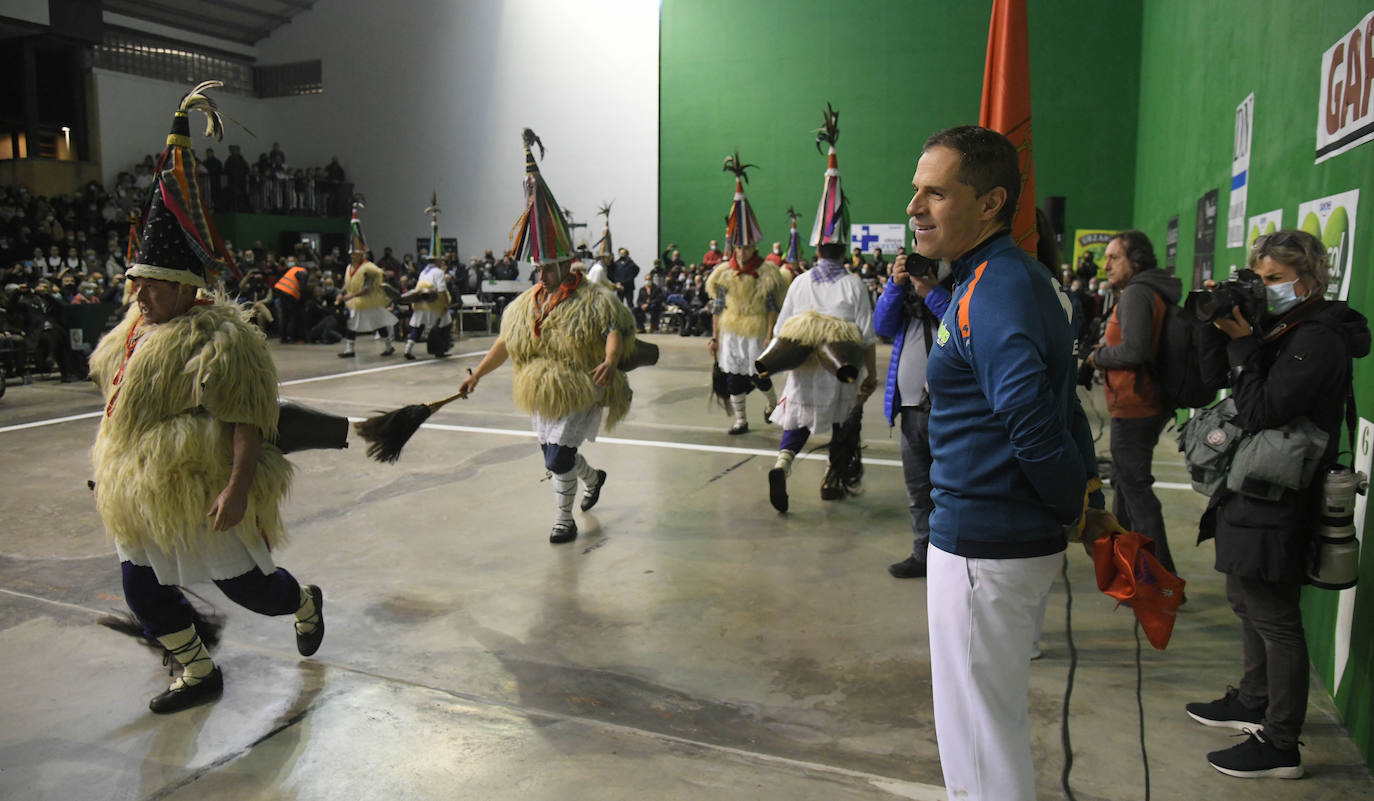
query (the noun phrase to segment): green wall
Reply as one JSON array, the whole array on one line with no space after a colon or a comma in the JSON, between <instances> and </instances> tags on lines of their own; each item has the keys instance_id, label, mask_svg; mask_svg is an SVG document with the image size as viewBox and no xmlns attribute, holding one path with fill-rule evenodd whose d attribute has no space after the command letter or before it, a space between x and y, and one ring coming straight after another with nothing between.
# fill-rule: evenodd
<instances>
[{"instance_id":1,"label":"green wall","mask_svg":"<svg viewBox=\"0 0 1374 801\"><path fill-rule=\"evenodd\" d=\"M1215 263L1220 271L1244 263L1244 250L1225 246L1235 108L1252 90L1256 96L1247 216L1283 207L1285 227L1297 227L1296 210L1301 202L1357 188L1362 189L1354 243L1355 266L1348 297L1351 306L1368 312L1374 287L1365 268L1374 245L1374 193L1368 192L1368 177L1374 173L1374 145L1366 145L1315 166L1314 154L1322 53L1373 8L1368 0L1325 0L1321 2L1151 0L1143 7L1139 119L1143 121L1136 156L1135 223L1159 243L1163 241L1167 220L1176 213L1180 218L1179 276L1191 282L1197 199L1211 188L1221 188ZM1371 732L1374 727L1374 637L1374 558L1369 558L1366 539L1349 658L1335 703L1367 761L1374 765ZM1334 645L1337 593L1307 588L1304 595L1304 615L1313 666L1328 691L1334 687ZM1356 393L1363 418L1374 416L1374 365L1367 359L1356 363Z\"/></svg>"},{"instance_id":2,"label":"green wall","mask_svg":"<svg viewBox=\"0 0 1374 801\"><path fill-rule=\"evenodd\" d=\"M800 0L662 0L660 66L660 248L677 241L688 263L698 260L711 238L722 239L734 178L721 170L721 160L739 146L744 161L758 165L746 190L760 220L765 242L786 241L789 204L804 216L798 223L805 243L814 220L826 161L813 142L827 100L840 112L839 162L854 222L904 223L916 158L926 137L941 128L977 122L991 1L983 0L953 3L924 0L855 0L845 3ZM1135 174L1136 101L1140 72L1140 0L1106 3L1090 0L1032 2L1029 14L1036 178L1039 196L1066 195L1068 227L1126 227L1132 219L1131 183Z\"/></svg>"}]
</instances>

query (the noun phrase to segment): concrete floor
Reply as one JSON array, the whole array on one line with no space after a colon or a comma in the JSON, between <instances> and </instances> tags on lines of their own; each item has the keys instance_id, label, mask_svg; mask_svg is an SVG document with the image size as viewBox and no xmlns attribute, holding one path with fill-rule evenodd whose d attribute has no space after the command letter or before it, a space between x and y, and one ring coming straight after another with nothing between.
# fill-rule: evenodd
<instances>
[{"instance_id":1,"label":"concrete floor","mask_svg":"<svg viewBox=\"0 0 1374 801\"><path fill-rule=\"evenodd\" d=\"M651 335L664 350L661 364L631 374L637 397L629 420L583 452L611 476L595 513L577 515L582 535L572 546L548 545L553 496L525 417L511 406L509 367L487 378L475 396L438 412L394 467L366 461L362 449L298 454L295 491L285 511L293 539L278 561L326 592L328 635L315 659L297 657L289 620L261 618L229 604L213 587L194 588L228 616L227 636L215 655L226 674L226 696L215 704L165 718L151 715L145 704L167 681L156 655L93 621L122 604L119 571L85 487L100 403L92 386L45 381L10 388L0 407L0 794L5 799L659 799L944 799L931 711L924 580L892 580L884 569L911 547L896 440L881 421L880 392L867 409L867 494L845 502L821 503L822 454L795 467L791 514L777 515L766 502L766 474L779 431L762 423L758 395L751 398L751 434L728 438L726 416L707 405L705 340ZM1203 755L1236 742L1229 732L1196 726L1182 712L1185 701L1213 699L1239 678L1240 636L1207 547L1189 548L1203 498L1178 487L1160 489L1189 597L1166 653L1144 646L1142 694L1152 796L1161 799L1349 799L1374 797L1374 781L1320 686L1312 689L1302 781L1238 780L1214 772ZM1056 582L1043 638L1046 656L1033 664L1031 714L1041 799L1062 799L1061 716L1069 667L1066 603L1078 656L1070 716L1073 793L1082 801L1145 798L1136 698L1135 641L1130 614L1096 591L1087 557L1071 549L1066 583ZM336 359L333 347L273 345L287 397L353 416L449 394L491 341L465 338L446 361L379 359L370 341L356 360ZM1155 457L1160 482L1186 481L1169 434Z\"/></svg>"}]
</instances>

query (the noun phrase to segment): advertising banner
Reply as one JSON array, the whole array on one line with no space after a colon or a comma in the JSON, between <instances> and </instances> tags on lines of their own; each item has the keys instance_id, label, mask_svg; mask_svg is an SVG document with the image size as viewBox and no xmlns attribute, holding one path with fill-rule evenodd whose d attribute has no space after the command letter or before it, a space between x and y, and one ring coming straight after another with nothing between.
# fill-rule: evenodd
<instances>
[{"instance_id":1,"label":"advertising banner","mask_svg":"<svg viewBox=\"0 0 1374 801\"><path fill-rule=\"evenodd\" d=\"M1298 205L1297 220L1300 229L1319 238L1328 250L1330 273L1326 295L1328 299L1346 300L1353 266L1353 248L1359 191L1355 189L1347 192L1306 202Z\"/></svg>"},{"instance_id":2,"label":"advertising banner","mask_svg":"<svg viewBox=\"0 0 1374 801\"><path fill-rule=\"evenodd\" d=\"M1228 213L1227 248L1242 247L1245 243L1245 228L1250 166L1250 157L1254 117L1254 106L1255 96L1253 92L1237 107L1235 119L1231 191Z\"/></svg>"},{"instance_id":3,"label":"advertising banner","mask_svg":"<svg viewBox=\"0 0 1374 801\"><path fill-rule=\"evenodd\" d=\"M1198 199L1194 255L1194 271L1191 289L1201 288L1204 281L1213 278L1215 251L1216 226L1218 213L1218 203L1219 189L1213 189Z\"/></svg>"},{"instance_id":4,"label":"advertising banner","mask_svg":"<svg viewBox=\"0 0 1374 801\"><path fill-rule=\"evenodd\" d=\"M1106 278L1104 253L1107 245L1118 231L1105 229L1077 229L1075 232L1072 255L1075 272L1084 264L1085 255L1089 255L1097 268L1096 275L1100 280Z\"/></svg>"},{"instance_id":5,"label":"advertising banner","mask_svg":"<svg viewBox=\"0 0 1374 801\"><path fill-rule=\"evenodd\" d=\"M850 249L857 248L867 255L879 248L887 255L895 254L897 249L905 245L907 224L852 224Z\"/></svg>"},{"instance_id":6,"label":"advertising banner","mask_svg":"<svg viewBox=\"0 0 1374 801\"><path fill-rule=\"evenodd\" d=\"M1283 214L1282 208L1250 217L1246 226L1248 233L1246 239L1245 246L1248 250L1259 236L1274 233L1283 227L1282 218Z\"/></svg>"},{"instance_id":7,"label":"advertising banner","mask_svg":"<svg viewBox=\"0 0 1374 801\"><path fill-rule=\"evenodd\" d=\"M1369 76L1374 50L1374 10L1341 37L1323 55L1321 67L1315 162L1319 163L1374 139L1374 107L1370 96L1374 83Z\"/></svg>"}]
</instances>

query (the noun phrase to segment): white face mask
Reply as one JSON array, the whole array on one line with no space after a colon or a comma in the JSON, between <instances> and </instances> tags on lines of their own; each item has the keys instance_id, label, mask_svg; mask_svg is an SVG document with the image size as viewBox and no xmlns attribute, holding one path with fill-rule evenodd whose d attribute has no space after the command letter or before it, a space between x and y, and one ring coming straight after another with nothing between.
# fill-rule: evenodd
<instances>
[{"instance_id":1,"label":"white face mask","mask_svg":"<svg viewBox=\"0 0 1374 801\"><path fill-rule=\"evenodd\" d=\"M1266 285L1265 290L1269 314L1273 316L1280 316L1297 305L1301 299L1296 294L1298 279L1291 282L1279 284Z\"/></svg>"}]
</instances>

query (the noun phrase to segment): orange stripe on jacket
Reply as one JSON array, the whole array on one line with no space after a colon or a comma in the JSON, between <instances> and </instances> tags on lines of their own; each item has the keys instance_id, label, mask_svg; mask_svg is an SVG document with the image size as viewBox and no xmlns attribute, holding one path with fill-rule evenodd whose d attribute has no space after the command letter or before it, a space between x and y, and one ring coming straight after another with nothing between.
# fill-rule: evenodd
<instances>
[{"instance_id":1,"label":"orange stripe on jacket","mask_svg":"<svg viewBox=\"0 0 1374 801\"><path fill-rule=\"evenodd\" d=\"M961 337L965 339L970 337L969 305L974 291L988 262L984 260L974 271L968 288L958 301L957 308L957 319Z\"/></svg>"}]
</instances>

